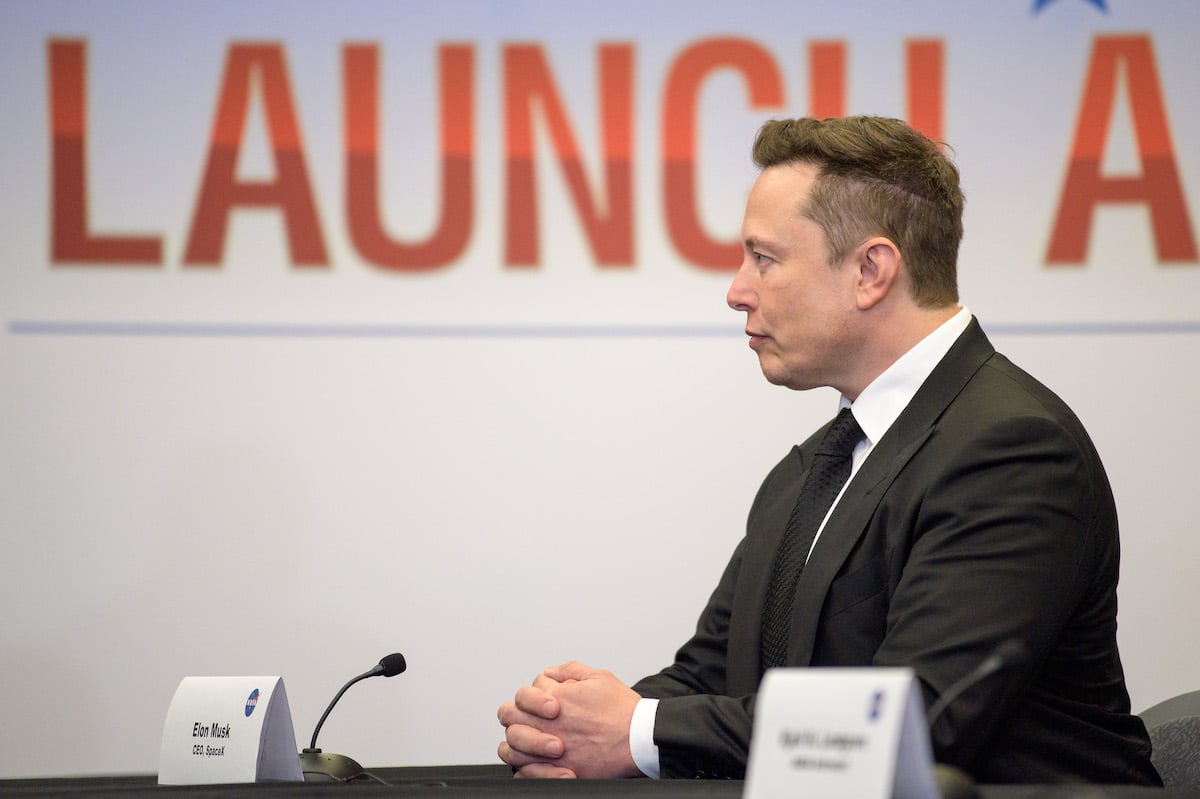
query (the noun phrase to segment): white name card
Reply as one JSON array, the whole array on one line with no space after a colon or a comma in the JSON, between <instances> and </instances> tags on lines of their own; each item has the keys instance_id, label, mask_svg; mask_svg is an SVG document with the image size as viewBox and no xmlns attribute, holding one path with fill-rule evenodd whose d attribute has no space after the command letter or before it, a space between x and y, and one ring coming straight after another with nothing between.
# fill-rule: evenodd
<instances>
[{"instance_id":1,"label":"white name card","mask_svg":"<svg viewBox=\"0 0 1200 799\"><path fill-rule=\"evenodd\" d=\"M277 676L237 677L192 677L182 679L171 702L164 725L159 764L159 783L173 785L236 783L263 781L303 781L284 682Z\"/></svg>"},{"instance_id":2,"label":"white name card","mask_svg":"<svg viewBox=\"0 0 1200 799\"><path fill-rule=\"evenodd\" d=\"M830 799L940 799L932 768L931 749L919 684L910 669L785 668L768 670L758 694L744 795L746 799L791 799L802 796Z\"/></svg>"}]
</instances>

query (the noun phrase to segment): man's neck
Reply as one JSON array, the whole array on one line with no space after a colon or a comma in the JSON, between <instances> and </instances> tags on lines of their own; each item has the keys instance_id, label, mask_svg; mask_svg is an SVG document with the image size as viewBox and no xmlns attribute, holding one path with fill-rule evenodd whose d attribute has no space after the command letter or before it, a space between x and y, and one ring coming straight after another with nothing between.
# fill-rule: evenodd
<instances>
[{"instance_id":1,"label":"man's neck","mask_svg":"<svg viewBox=\"0 0 1200 799\"><path fill-rule=\"evenodd\" d=\"M913 306L900 313L879 317L866 333L861 368L851 386L837 387L843 395L852 401L873 381L906 353L962 309L957 303L930 309Z\"/></svg>"}]
</instances>

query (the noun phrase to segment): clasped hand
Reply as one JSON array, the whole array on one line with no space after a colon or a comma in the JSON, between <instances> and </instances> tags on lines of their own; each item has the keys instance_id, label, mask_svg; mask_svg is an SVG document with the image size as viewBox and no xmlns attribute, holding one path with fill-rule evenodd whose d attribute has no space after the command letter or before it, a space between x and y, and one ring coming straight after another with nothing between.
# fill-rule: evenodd
<instances>
[{"instance_id":1,"label":"clasped hand","mask_svg":"<svg viewBox=\"0 0 1200 799\"><path fill-rule=\"evenodd\" d=\"M639 695L607 671L593 669L577 661L548 668L536 677L531 686L521 687L513 700L500 706L497 716L507 732L497 751L502 760L514 767L518 777L556 777L611 778L640 776L629 749L630 724Z\"/></svg>"}]
</instances>

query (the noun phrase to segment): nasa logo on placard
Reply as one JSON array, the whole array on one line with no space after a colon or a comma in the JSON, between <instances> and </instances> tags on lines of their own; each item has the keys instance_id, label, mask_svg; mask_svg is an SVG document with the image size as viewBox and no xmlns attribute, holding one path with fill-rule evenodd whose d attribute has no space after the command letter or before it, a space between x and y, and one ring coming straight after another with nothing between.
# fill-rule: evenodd
<instances>
[{"instance_id":1,"label":"nasa logo on placard","mask_svg":"<svg viewBox=\"0 0 1200 799\"><path fill-rule=\"evenodd\" d=\"M877 721L882 713L885 696L883 690L875 690L872 694L868 712L868 720L873 721Z\"/></svg>"}]
</instances>

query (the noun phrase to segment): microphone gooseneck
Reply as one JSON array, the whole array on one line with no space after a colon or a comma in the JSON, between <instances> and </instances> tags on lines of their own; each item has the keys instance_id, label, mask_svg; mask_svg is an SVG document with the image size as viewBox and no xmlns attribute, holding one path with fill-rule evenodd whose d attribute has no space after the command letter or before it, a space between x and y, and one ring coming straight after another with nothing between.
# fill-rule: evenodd
<instances>
[{"instance_id":1,"label":"microphone gooseneck","mask_svg":"<svg viewBox=\"0 0 1200 799\"><path fill-rule=\"evenodd\" d=\"M402 673L407 665L404 656L398 652L383 657L378 664L371 669L351 679L338 691L321 716L314 730L309 747L304 749L299 755L302 772L306 781L324 780L347 781L366 774L363 769L354 759L341 755L324 753L316 745L319 733L327 717L345 692L353 685L361 680L376 676L390 677Z\"/></svg>"},{"instance_id":2,"label":"microphone gooseneck","mask_svg":"<svg viewBox=\"0 0 1200 799\"><path fill-rule=\"evenodd\" d=\"M1028 654L1025 646L1015 639L1009 639L1000 644L982 661L971 671L950 685L928 709L926 718L931 734L938 738L935 731L939 722L950 705L966 691L997 672L1018 667L1027 660ZM947 745L953 741L953 734L949 740L939 739L940 744Z\"/></svg>"},{"instance_id":3,"label":"microphone gooseneck","mask_svg":"<svg viewBox=\"0 0 1200 799\"><path fill-rule=\"evenodd\" d=\"M1028 660L1028 652L1024 645L1015 639L1008 639L1000 644L972 670L949 686L929 708L926 717L931 739L944 746L951 745L957 736L956 730L950 729L944 736L941 732L947 725L939 726L948 707L966 691L996 673L1020 667ZM947 764L934 763L933 774L939 793L943 799L979 799L980 795L972 778L963 770Z\"/></svg>"}]
</instances>

